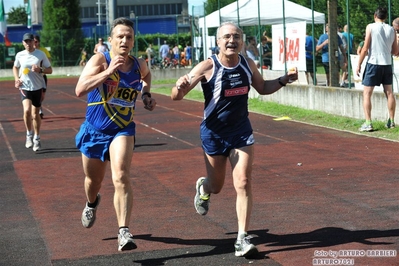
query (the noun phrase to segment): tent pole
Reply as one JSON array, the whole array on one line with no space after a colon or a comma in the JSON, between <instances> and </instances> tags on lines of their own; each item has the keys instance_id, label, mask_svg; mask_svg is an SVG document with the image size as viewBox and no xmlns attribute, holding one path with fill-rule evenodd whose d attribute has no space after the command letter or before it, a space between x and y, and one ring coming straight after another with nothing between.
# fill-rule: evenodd
<instances>
[{"instance_id":1,"label":"tent pole","mask_svg":"<svg viewBox=\"0 0 399 266\"><path fill-rule=\"evenodd\" d=\"M240 23L239 8L239 0L236 1L237 5L237 15L238 27L240 27Z\"/></svg>"},{"instance_id":2,"label":"tent pole","mask_svg":"<svg viewBox=\"0 0 399 266\"><path fill-rule=\"evenodd\" d=\"M287 72L286 51L286 31L285 14L285 0L282 0L282 4L283 18L283 35L284 41L283 39L284 49L284 58L285 72Z\"/></svg>"},{"instance_id":3,"label":"tent pole","mask_svg":"<svg viewBox=\"0 0 399 266\"><path fill-rule=\"evenodd\" d=\"M314 39L315 41L314 34L315 36L314 25L314 0L311 0L312 18L312 47L313 71L313 85L317 85L317 81L316 76L317 76L316 71L316 57L315 44L316 46Z\"/></svg>"},{"instance_id":4,"label":"tent pole","mask_svg":"<svg viewBox=\"0 0 399 266\"><path fill-rule=\"evenodd\" d=\"M260 55L258 59L259 59L259 63L261 70L262 75L263 77L263 72L262 68L263 64L262 53L261 33L260 34L261 30L260 31L261 27L260 12L260 4L259 0L258 1L258 32L257 32L259 48L259 55Z\"/></svg>"}]
</instances>

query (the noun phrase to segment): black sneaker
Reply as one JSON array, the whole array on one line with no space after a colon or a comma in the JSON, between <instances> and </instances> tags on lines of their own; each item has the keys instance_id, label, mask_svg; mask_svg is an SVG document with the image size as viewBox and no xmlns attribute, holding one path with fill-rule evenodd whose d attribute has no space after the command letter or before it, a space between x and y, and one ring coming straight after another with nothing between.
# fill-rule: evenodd
<instances>
[{"instance_id":1,"label":"black sneaker","mask_svg":"<svg viewBox=\"0 0 399 266\"><path fill-rule=\"evenodd\" d=\"M389 129L394 128L395 128L395 124L394 121L393 121L390 119L388 119L387 124L384 126Z\"/></svg>"}]
</instances>

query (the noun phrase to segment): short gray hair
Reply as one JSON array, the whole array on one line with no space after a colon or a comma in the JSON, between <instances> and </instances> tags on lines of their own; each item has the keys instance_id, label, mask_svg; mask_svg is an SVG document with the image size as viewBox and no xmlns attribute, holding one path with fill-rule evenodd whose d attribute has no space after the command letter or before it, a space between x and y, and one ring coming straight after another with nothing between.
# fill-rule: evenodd
<instances>
[{"instance_id":1,"label":"short gray hair","mask_svg":"<svg viewBox=\"0 0 399 266\"><path fill-rule=\"evenodd\" d=\"M230 21L231 22L223 22L217 29L216 35L216 39L219 39L220 38L219 34L220 30L223 26L230 25L234 26L235 27L236 27L239 32L239 33L241 36L241 37L243 36L243 32L241 28L236 25L235 23Z\"/></svg>"}]
</instances>

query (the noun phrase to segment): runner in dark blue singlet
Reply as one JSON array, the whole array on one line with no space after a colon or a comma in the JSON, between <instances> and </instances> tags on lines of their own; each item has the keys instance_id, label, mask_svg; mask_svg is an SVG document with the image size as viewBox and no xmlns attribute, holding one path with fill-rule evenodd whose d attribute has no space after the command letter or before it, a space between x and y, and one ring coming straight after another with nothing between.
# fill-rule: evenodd
<instances>
[{"instance_id":1,"label":"runner in dark blue singlet","mask_svg":"<svg viewBox=\"0 0 399 266\"><path fill-rule=\"evenodd\" d=\"M197 212L202 215L207 214L210 202L210 195L219 193L223 187L225 178L227 162L230 162L234 186L237 194L236 207L238 222L238 233L235 245L235 256L248 256L257 252L256 246L251 243L251 236L247 236L252 208L252 199L251 176L254 154L252 129L248 114L248 94L252 86L261 95L272 94L290 82L297 80L298 76L297 70L291 70L285 75L277 79L265 81L259 72L254 61L239 54L243 46L243 32L238 26L229 22L221 25L217 31L217 44L220 52L195 66L188 74L181 77L176 81L176 86L172 88L171 99L180 100L201 81L202 88L205 100L204 115L200 128L200 134L205 155L205 161L207 172L207 177L200 177L196 183L196 193L194 199L194 205Z\"/></svg>"}]
</instances>

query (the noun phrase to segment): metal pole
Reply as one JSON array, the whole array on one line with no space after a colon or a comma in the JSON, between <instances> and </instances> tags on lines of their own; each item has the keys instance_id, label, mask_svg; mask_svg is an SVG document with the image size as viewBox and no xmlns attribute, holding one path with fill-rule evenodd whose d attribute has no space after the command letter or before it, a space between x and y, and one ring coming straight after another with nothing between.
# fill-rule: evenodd
<instances>
[{"instance_id":1,"label":"metal pole","mask_svg":"<svg viewBox=\"0 0 399 266\"><path fill-rule=\"evenodd\" d=\"M236 1L237 5L237 19L238 23L237 24L239 28L240 26L240 22L239 7L239 0Z\"/></svg>"},{"instance_id":2,"label":"metal pole","mask_svg":"<svg viewBox=\"0 0 399 266\"><path fill-rule=\"evenodd\" d=\"M348 29L346 44L347 42L347 47L349 48L350 43L353 46L351 48L354 46L350 42L350 33L351 35L349 13L350 11L349 6L349 2L350 1L346 0L347 18L346 16L347 22L347 31ZM348 81L349 83L348 88L351 89L351 56L350 49L348 49L347 50L347 65Z\"/></svg>"},{"instance_id":3,"label":"metal pole","mask_svg":"<svg viewBox=\"0 0 399 266\"><path fill-rule=\"evenodd\" d=\"M283 11L282 9L283 13L283 35L284 41L283 39L284 49L284 56L285 72L287 72L287 68L286 55L286 31L285 14L285 0L282 0L283 6L282 4Z\"/></svg>"},{"instance_id":4,"label":"metal pole","mask_svg":"<svg viewBox=\"0 0 399 266\"><path fill-rule=\"evenodd\" d=\"M218 4L219 16L219 26L221 23L221 17L220 4L220 0L218 0Z\"/></svg>"},{"instance_id":5,"label":"metal pole","mask_svg":"<svg viewBox=\"0 0 399 266\"><path fill-rule=\"evenodd\" d=\"M263 75L262 64L263 66L262 51L261 34L261 28L260 11L260 1L258 0L258 33L257 31L258 38L259 50L258 48L259 55L260 55L258 59L259 59L259 63L262 75Z\"/></svg>"},{"instance_id":6,"label":"metal pole","mask_svg":"<svg viewBox=\"0 0 399 266\"><path fill-rule=\"evenodd\" d=\"M313 71L313 85L317 85L317 81L316 76L317 76L316 71L316 58L315 53L316 55L315 46L316 46L315 41L314 34L315 36L314 25L314 0L311 0L312 18L312 49Z\"/></svg>"}]
</instances>

